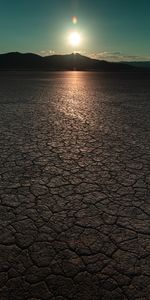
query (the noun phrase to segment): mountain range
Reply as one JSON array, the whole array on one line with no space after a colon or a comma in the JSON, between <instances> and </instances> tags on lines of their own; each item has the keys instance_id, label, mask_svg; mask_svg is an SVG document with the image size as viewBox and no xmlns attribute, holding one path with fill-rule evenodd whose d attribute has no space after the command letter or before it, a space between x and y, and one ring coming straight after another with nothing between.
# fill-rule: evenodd
<instances>
[{"instance_id":1,"label":"mountain range","mask_svg":"<svg viewBox=\"0 0 150 300\"><path fill-rule=\"evenodd\" d=\"M144 68L150 68L150 61L126 61L128 62L123 62L125 63L132 66Z\"/></svg>"},{"instance_id":2,"label":"mountain range","mask_svg":"<svg viewBox=\"0 0 150 300\"><path fill-rule=\"evenodd\" d=\"M40 70L44 71L44 70L48 71L67 70L78 70L105 71L110 72L131 71L135 71L145 69L145 65L143 66L141 61L141 69L139 63L135 64L130 62L126 63L122 62L110 62L102 60L98 60L94 59L81 55L77 53L62 55L55 55L47 56L43 57L39 55L31 53L27 53L11 52L13 53L0 54L0 70ZM149 64L150 67L150 61Z\"/></svg>"}]
</instances>

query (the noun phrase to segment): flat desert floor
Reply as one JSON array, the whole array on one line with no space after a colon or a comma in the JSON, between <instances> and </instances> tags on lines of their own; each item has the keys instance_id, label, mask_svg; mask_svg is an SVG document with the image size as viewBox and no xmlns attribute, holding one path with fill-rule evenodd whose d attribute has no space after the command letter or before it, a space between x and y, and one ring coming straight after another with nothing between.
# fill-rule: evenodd
<instances>
[{"instance_id":1,"label":"flat desert floor","mask_svg":"<svg viewBox=\"0 0 150 300\"><path fill-rule=\"evenodd\" d=\"M0 300L25 300L29 299L52 300L145 300L150 299L150 75L146 74L74 72L39 73L29 72L0 72L0 237Z\"/></svg>"}]
</instances>

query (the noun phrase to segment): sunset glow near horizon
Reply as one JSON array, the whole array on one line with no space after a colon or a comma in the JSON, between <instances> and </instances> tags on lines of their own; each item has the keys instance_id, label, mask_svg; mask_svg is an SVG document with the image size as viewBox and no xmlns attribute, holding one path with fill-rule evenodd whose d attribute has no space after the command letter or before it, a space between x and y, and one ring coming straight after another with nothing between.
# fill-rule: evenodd
<instances>
[{"instance_id":1,"label":"sunset glow near horizon","mask_svg":"<svg viewBox=\"0 0 150 300\"><path fill-rule=\"evenodd\" d=\"M115 60L119 59L124 60L126 55L131 61L142 57L150 60L150 41L149 37L150 27L150 17L149 19L150 4L150 0L136 0L136 2L129 0L124 1L120 0L97 0L93 1L89 0L45 0L41 1L29 0L24 1L14 0L0 0L0 41L1 39L0 53L13 52L31 52L40 54L45 53L71 53L74 47L79 47L79 51L90 56L93 54L96 57ZM71 39L68 43L68 38L71 33L79 33L69 38Z\"/></svg>"}]
</instances>

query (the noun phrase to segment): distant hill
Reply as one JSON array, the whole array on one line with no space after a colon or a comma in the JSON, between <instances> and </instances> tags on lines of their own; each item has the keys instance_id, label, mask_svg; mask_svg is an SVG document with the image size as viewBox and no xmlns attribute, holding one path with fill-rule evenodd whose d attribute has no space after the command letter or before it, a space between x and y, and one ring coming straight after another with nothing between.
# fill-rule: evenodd
<instances>
[{"instance_id":1,"label":"distant hill","mask_svg":"<svg viewBox=\"0 0 150 300\"><path fill-rule=\"evenodd\" d=\"M131 61L133 62L129 61L128 62L124 62L127 64L132 66L146 68L150 68L150 61Z\"/></svg>"},{"instance_id":2,"label":"distant hill","mask_svg":"<svg viewBox=\"0 0 150 300\"><path fill-rule=\"evenodd\" d=\"M126 71L132 71L137 70L136 66L124 63L120 63L108 62L103 60L99 60L88 58L90 57L83 56L77 53L76 54L60 55L54 55L43 57L39 55L28 53L24 54L16 52L11 52L13 53L0 54L0 70L46 70L50 71L61 70L88 70L113 72Z\"/></svg>"}]
</instances>

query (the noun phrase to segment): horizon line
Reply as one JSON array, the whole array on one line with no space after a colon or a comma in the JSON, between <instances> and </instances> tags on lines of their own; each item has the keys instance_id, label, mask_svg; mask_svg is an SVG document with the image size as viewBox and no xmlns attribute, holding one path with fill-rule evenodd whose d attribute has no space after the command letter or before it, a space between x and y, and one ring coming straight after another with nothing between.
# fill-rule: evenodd
<instances>
[{"instance_id":1,"label":"horizon line","mask_svg":"<svg viewBox=\"0 0 150 300\"><path fill-rule=\"evenodd\" d=\"M105 52L107 51L98 52L88 53L84 51L74 51L70 53L66 52L58 52L51 50L43 51L45 50L41 51L34 52L26 51L14 51L4 52L0 52L0 55L11 54L15 53L22 54L31 54L41 56L39 57L57 56L72 55L72 54L76 55L76 54L90 58L102 61L115 62L117 63L126 62L150 62L150 56L146 56L130 55L121 54L120 52Z\"/></svg>"}]
</instances>

